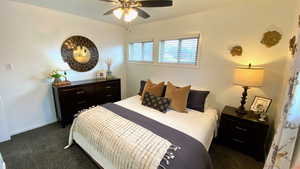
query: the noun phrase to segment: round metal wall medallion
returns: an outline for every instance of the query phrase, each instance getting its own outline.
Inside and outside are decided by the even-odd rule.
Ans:
[[[92,69],[97,65],[99,58],[99,54],[96,46],[92,41],[85,37],[81,36],[72,36],[63,42],[63,44],[61,48],[61,53],[63,58],[65,62],[67,62],[72,69],[79,72],[86,72]]]

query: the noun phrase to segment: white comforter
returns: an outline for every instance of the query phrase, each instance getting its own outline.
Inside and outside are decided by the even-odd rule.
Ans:
[[[215,134],[217,128],[218,114],[216,110],[211,108],[206,108],[204,113],[189,109],[187,113],[183,113],[177,112],[173,110],[168,110],[166,114],[160,112],[154,109],[141,105],[140,96],[134,96],[115,103],[119,105],[148,117],[166,125],[173,128],[178,130],[194,138],[202,143],[206,148],[208,150],[211,144],[213,138]]]

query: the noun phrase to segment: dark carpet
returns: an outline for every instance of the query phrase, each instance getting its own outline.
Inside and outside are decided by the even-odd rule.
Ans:
[[[12,137],[11,141],[0,143],[0,150],[6,163],[8,169],[99,169],[95,163],[86,155],[82,149],[75,145],[66,150],[62,148],[67,144],[69,128],[61,128],[59,124],[56,123],[21,134]],[[219,145],[213,143],[210,150],[210,153],[215,169],[263,169],[263,164],[256,161],[250,157],[226,147]]]

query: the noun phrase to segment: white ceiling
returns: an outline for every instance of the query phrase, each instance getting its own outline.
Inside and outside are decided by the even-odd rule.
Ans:
[[[112,16],[103,16],[103,13],[115,6],[110,3],[104,2],[97,0],[13,0],[15,1],[34,5],[48,8],[60,11],[71,13],[77,15],[91,18],[107,22],[122,25],[126,24]],[[203,11],[225,5],[231,3],[236,0],[173,0],[174,4],[172,7],[156,8],[144,8],[144,10],[148,12],[152,17],[148,19],[143,19],[139,18],[132,22],[132,24],[136,24],[143,23],[175,17],[194,13]]]

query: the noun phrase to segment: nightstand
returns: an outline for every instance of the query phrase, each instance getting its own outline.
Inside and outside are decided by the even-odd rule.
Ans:
[[[248,112],[244,115],[240,115],[236,113],[237,108],[229,106],[225,106],[222,113],[220,123],[218,137],[218,142],[226,145],[237,150],[245,153],[253,157],[259,161],[265,161],[266,144],[266,140],[268,133],[269,127],[269,123],[265,122],[258,121],[256,115],[252,112]]]

